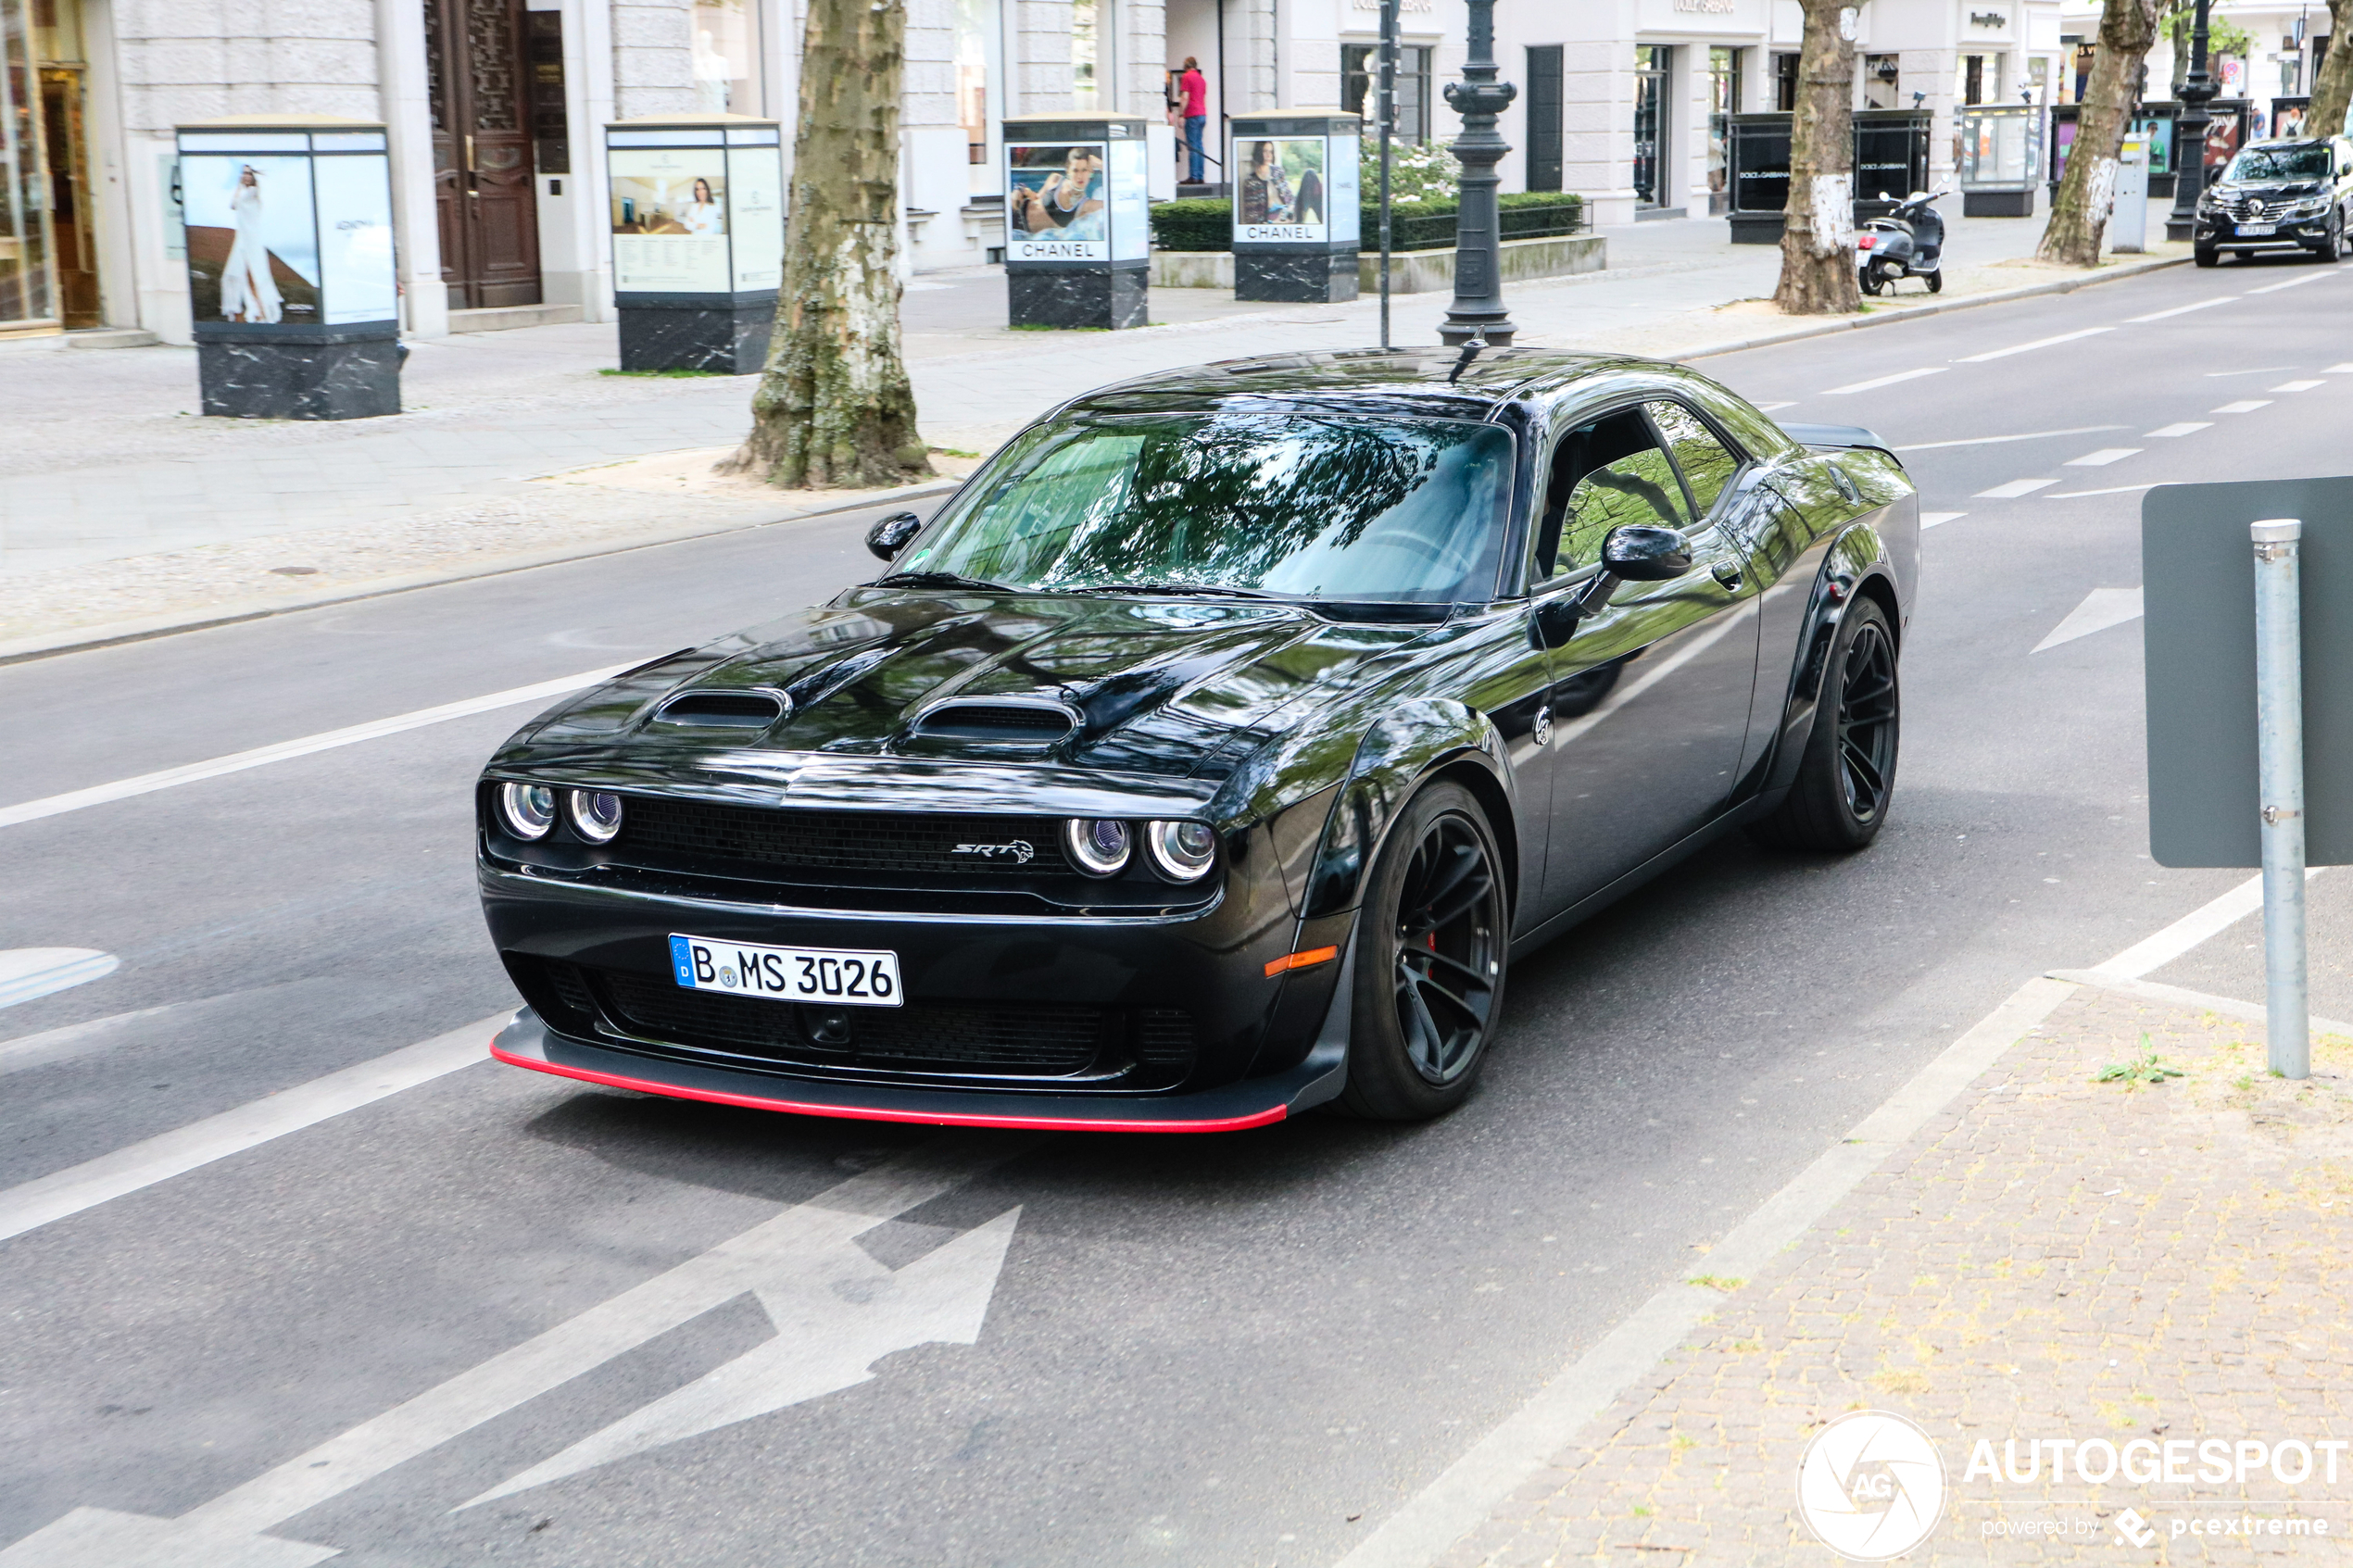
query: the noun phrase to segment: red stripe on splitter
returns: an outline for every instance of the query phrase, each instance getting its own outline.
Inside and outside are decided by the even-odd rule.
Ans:
[[[800,1102],[680,1086],[515,1056],[492,1044],[491,1055],[508,1064],[596,1084],[655,1095],[750,1109],[845,1119],[1020,1130],[1084,1132],[1100,1131],[1173,1133],[1207,1133],[1246,1130],[1286,1119],[1287,1107],[1279,1105],[1244,1116],[1213,1119],[1151,1119],[1123,1120],[912,1111]]]

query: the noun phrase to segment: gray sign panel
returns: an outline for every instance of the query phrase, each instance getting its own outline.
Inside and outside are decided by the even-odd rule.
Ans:
[[[2255,665],[2254,562],[2247,524],[2275,517],[2302,519],[2301,596],[2308,865],[2353,864],[2353,477],[2165,485],[2149,492],[2143,508],[2145,677],[2151,852],[2158,863],[2178,867],[2257,867],[2260,865]]]

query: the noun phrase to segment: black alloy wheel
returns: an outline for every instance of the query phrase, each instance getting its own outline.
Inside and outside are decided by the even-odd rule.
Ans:
[[[1510,938],[1504,873],[1492,832],[1477,800],[1460,784],[1443,781],[1422,791],[1401,814],[1377,865],[1358,924],[1348,1081],[1339,1106],[1358,1116],[1385,1121],[1421,1121],[1452,1110],[1466,1097],[1485,1059],[1500,1008]]]
[[[1849,608],[1836,633],[1824,673],[1812,732],[1789,794],[1780,807],[1747,830],[1758,841],[1782,847],[1829,851],[1854,851],[1869,845],[1885,822],[1892,798],[1900,740],[1900,684],[1894,635],[1883,609],[1873,599],[1858,598]]]

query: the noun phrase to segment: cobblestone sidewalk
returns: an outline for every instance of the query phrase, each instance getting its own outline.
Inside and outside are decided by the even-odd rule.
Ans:
[[[1935,1442],[1946,1471],[1943,1520],[1908,1562],[2343,1561],[2353,1556],[2353,1399],[2345,1374],[2353,1336],[2341,1289],[2353,1211],[2353,1041],[2316,1040],[2312,1078],[2295,1085],[2267,1075],[2260,1026],[2085,988],[2069,998],[1755,1281],[1696,1279],[1724,1291],[1723,1309],[1441,1562],[1446,1568],[1578,1563],[1834,1563],[1795,1509],[1796,1471],[1810,1436],[1845,1411],[1868,1408],[1908,1416]],[[2139,1466],[2176,1457],[2186,1483],[2085,1482],[2071,1464],[2055,1477],[2051,1439],[2148,1444]],[[2310,1444],[2309,1478],[2284,1483],[2240,1444]],[[2147,1067],[2149,1055],[2182,1077],[2097,1081],[2109,1064]],[[2196,1480],[2218,1454],[2228,1480]]]

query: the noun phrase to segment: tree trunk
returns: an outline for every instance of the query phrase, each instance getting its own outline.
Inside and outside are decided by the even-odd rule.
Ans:
[[[900,351],[896,210],[899,199],[900,112],[906,20],[905,0],[809,0],[784,273],[770,355],[752,401],[753,425],[749,440],[720,471],[755,473],[784,487],[889,486],[931,474]]]
[[[2163,0],[2107,0],[2101,19],[2097,47],[2080,107],[2077,132],[2037,256],[2038,259],[2078,267],[2096,267],[2105,229],[2111,214],[2121,144],[2133,112],[2135,89],[2145,55],[2156,38]]]
[[[1851,114],[1856,63],[1854,38],[1856,0],[1803,0],[1804,20],[1797,97],[1793,119],[1789,189],[1781,246],[1781,269],[1773,301],[1784,312],[1806,314],[1847,312],[1860,308],[1854,243]]]
[[[2342,133],[2348,107],[2353,106],[2353,0],[2329,0],[2332,21],[2331,47],[2315,79],[2306,119],[2306,134],[2323,136]]]

